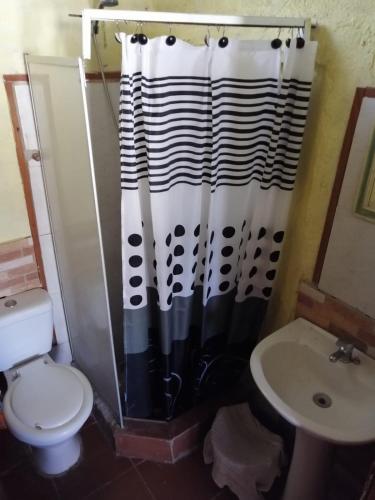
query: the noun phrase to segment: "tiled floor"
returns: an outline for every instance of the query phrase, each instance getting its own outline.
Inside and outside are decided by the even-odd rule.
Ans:
[[[30,454],[28,448],[14,438],[6,431],[0,431],[0,500],[182,500],[233,500],[237,498],[227,488],[219,489],[211,479],[211,467],[203,463],[201,449],[174,465],[160,464],[139,460],[132,460],[116,457],[110,443],[93,418],[89,418],[82,431],[84,452],[80,463],[65,475],[52,479],[42,477],[35,472],[30,462]],[[358,500],[368,469],[368,465],[373,459],[375,451],[373,445],[353,448],[344,447],[336,451],[338,459],[335,464],[328,490],[327,500]],[[266,496],[267,500],[280,500],[285,479],[285,475],[276,481],[273,488]]]
[[[83,500],[194,500],[236,500],[228,489],[221,490],[212,481],[209,466],[204,465],[201,450],[173,465],[167,465],[116,457],[109,443],[93,419],[89,420],[82,430],[84,453],[80,464],[63,476],[52,479],[43,478],[34,471],[30,463],[28,449],[18,442],[6,431],[0,431],[0,500]]]

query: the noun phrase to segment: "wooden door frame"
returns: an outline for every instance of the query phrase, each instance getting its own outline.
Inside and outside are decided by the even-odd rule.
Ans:
[[[28,75],[14,74],[3,75],[4,83],[7,97],[12,125],[14,139],[16,148],[16,152],[23,188],[31,234],[39,278],[42,288],[47,289],[38,230],[35,210],[32,192],[28,162],[25,153],[26,148],[24,143],[20,119],[18,112],[15,90],[16,82],[24,82],[28,84]]]
[[[39,278],[42,288],[47,289],[46,280],[42,256],[36,216],[32,192],[28,162],[25,153],[26,150],[23,138],[21,124],[16,101],[15,88],[17,82],[24,82],[29,84],[29,80],[27,74],[5,74],[3,77],[9,108],[17,157],[23,188],[31,234]],[[120,72],[105,72],[106,79],[110,81],[119,80],[121,76]],[[93,73],[86,73],[87,80],[92,81],[101,81],[101,73],[91,72]]]

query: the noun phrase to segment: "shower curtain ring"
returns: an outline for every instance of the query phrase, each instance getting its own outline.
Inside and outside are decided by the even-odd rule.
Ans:
[[[225,35],[225,28],[226,27],[222,26],[222,37],[219,39],[218,43],[219,47],[224,48],[228,45],[229,40],[228,39]]]
[[[285,43],[287,48],[290,48],[291,40],[293,37],[293,29],[291,26],[289,29],[289,36],[286,40]]]
[[[279,29],[278,33],[277,38],[271,41],[271,47],[275,49],[277,49],[281,47],[282,43],[281,38],[280,40],[281,28],[280,26]]]
[[[169,33],[166,39],[166,43],[168,46],[172,46],[174,45],[176,41],[176,37],[175,36],[171,34],[172,29],[171,22],[169,25]]]
[[[303,37],[303,32],[301,27],[299,27],[298,30],[297,34],[296,47],[299,49],[303,48],[305,44],[305,41]]]
[[[286,44],[289,49],[292,40],[294,39],[295,35],[295,31],[293,27],[291,27],[289,31],[290,33],[291,38],[288,39],[286,43]],[[298,35],[298,32],[297,33]]]
[[[136,43],[140,40],[139,39],[140,23],[139,20],[136,24],[135,32],[132,36],[130,40],[131,43]]]
[[[148,38],[143,32],[143,22],[141,22],[140,25],[140,31],[141,31],[138,36],[138,40],[141,45],[143,45],[147,44],[148,40]]]

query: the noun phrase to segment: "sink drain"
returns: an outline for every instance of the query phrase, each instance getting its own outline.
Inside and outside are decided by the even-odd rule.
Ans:
[[[318,393],[314,394],[312,399],[316,405],[322,408],[327,408],[331,406],[332,405],[332,401],[330,397],[327,394],[323,393]]]

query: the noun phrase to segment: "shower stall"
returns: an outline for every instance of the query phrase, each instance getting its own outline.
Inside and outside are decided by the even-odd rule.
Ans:
[[[237,196],[238,203],[230,203],[231,209],[225,213],[219,208],[229,201],[223,188],[219,190],[210,212],[206,196],[215,199],[202,181],[202,214],[197,212],[191,229],[186,210],[179,212],[185,223],[173,221],[173,230],[167,228],[167,232],[162,234],[166,227],[155,224],[155,214],[139,220],[137,231],[131,229],[129,235],[121,219],[121,185],[124,185],[122,210],[131,218],[130,226],[135,227],[131,205],[127,205],[129,200],[135,200],[134,183],[139,181],[132,166],[121,165],[121,158],[128,156],[126,149],[120,155],[117,121],[121,85],[123,120],[132,126],[140,126],[132,112],[136,105],[131,100],[140,89],[132,88],[133,83],[138,78],[137,67],[134,69],[134,74],[112,75],[102,83],[97,77],[93,78],[85,70],[82,60],[26,55],[27,66],[43,169],[49,215],[73,360],[89,378],[99,396],[109,408],[120,427],[123,423],[123,415],[137,417],[128,411],[129,401],[126,398],[137,398],[138,388],[146,385],[136,374],[139,367],[147,369],[147,364],[153,364],[153,345],[150,345],[161,335],[154,323],[160,296],[148,286],[143,295],[132,295],[129,304],[122,301],[128,292],[123,284],[123,256],[130,262],[136,258],[125,254],[136,247],[144,256],[165,242],[169,248],[171,237],[170,230],[177,239],[184,236],[187,249],[192,246],[191,259],[199,260],[198,266],[190,261],[182,262],[184,248],[178,245],[174,248],[174,275],[182,274],[182,264],[184,269],[192,266],[197,277],[188,295],[173,298],[172,316],[167,317],[171,294],[166,296],[164,306],[160,297],[160,303],[164,308],[156,321],[168,326],[166,336],[169,340],[156,340],[165,346],[169,342],[170,352],[177,350],[176,358],[194,357],[186,351],[184,343],[201,341],[195,325],[183,324],[187,336],[174,335],[172,327],[176,318],[188,317],[190,310],[198,310],[202,303],[204,308],[203,316],[221,333],[216,339],[210,332],[210,325],[204,328],[210,347],[222,349],[224,333],[219,329],[228,329],[228,335],[235,339],[238,333],[237,351],[232,353],[232,359],[238,360],[238,346],[241,351],[247,333],[245,324],[254,320],[254,331],[258,328],[264,314],[266,302],[271,292],[271,281],[275,278],[275,268],[284,234],[285,224],[301,144],[310,91],[315,45],[306,51],[309,71],[305,74],[302,52],[296,55],[297,45],[293,48],[293,56],[284,68],[284,76],[279,78],[281,64],[278,52],[264,43],[254,45],[254,50],[269,54],[269,62],[264,66],[263,59],[254,58],[254,71],[258,72],[258,80],[249,80],[249,76],[240,76],[246,84],[238,85],[238,75],[235,83],[225,84],[232,92],[265,92],[261,95],[271,95],[277,89],[279,101],[274,102],[267,112],[271,115],[260,120],[259,128],[265,125],[266,134],[276,144],[273,152],[270,148],[272,161],[281,165],[257,178],[259,171],[254,166],[255,180],[263,185],[257,193],[256,182],[248,188],[254,194]],[[249,170],[244,174],[244,167],[239,168],[240,175],[232,165],[243,165],[246,161],[246,136],[229,138],[237,141],[242,152],[230,159],[231,168],[224,166],[229,171],[216,178],[225,180],[217,186],[230,186],[226,193],[245,193],[249,184]],[[254,127],[258,106],[263,111],[263,103],[253,101],[252,108],[241,116],[237,103],[228,105],[218,112],[220,115],[228,113],[226,107],[237,107],[228,123],[238,123],[236,119],[243,120],[239,128],[247,133],[246,124]],[[122,19],[137,20],[143,15],[146,21],[194,23],[182,14],[125,12]],[[94,40],[97,24],[91,25],[92,21],[105,18],[104,10],[83,12],[84,54],[89,51],[90,40]],[[267,21],[256,18],[213,16],[210,25],[264,26]],[[181,377],[172,368],[170,372],[180,384],[173,395],[173,379],[166,374],[162,382],[170,385],[158,392],[175,400],[181,392]],[[158,288],[156,262],[135,278],[130,276],[130,289],[151,277]],[[206,349],[196,363],[204,374],[217,358]],[[131,353],[133,357],[127,365],[127,348],[124,346],[124,325],[132,335],[132,347],[137,344],[143,347]],[[184,90],[184,93],[207,95],[205,88],[200,89],[201,81],[209,80],[211,75],[203,78],[199,72],[193,77],[193,91]],[[268,20],[268,26],[304,26],[305,20]],[[218,363],[221,381],[226,374],[224,367],[231,371],[238,369],[233,362]],[[221,83],[213,89],[214,107],[221,105]],[[122,44],[129,44],[125,51],[129,55],[134,48],[134,40],[122,34]],[[269,211],[254,209],[255,200],[264,199],[270,208]],[[256,264],[263,274],[256,277],[259,281],[254,287],[250,282],[258,271],[252,260],[263,255]],[[150,309],[144,314],[136,308],[147,296]],[[171,81],[175,87],[170,95],[179,94],[179,85],[189,86],[191,83]],[[221,145],[220,119],[217,122],[217,149],[226,145]],[[199,25],[208,23],[210,17],[197,15],[195,20]],[[182,289],[181,283],[166,283],[178,294]],[[144,202],[148,194],[146,189],[141,196],[144,206],[150,207],[152,202]],[[210,269],[204,267],[207,246],[207,261],[214,259]],[[226,47],[228,39],[223,36],[219,45],[221,50]],[[147,92],[152,92],[152,78],[146,82]],[[166,45],[174,45],[175,37],[167,37]],[[121,11],[116,11],[112,20],[121,20]],[[151,220],[151,236],[144,237]],[[138,267],[143,259],[139,255],[133,267]],[[215,272],[222,275],[215,288]],[[143,240],[148,239],[152,243],[143,249]],[[259,267],[259,263],[265,254],[268,261]],[[138,399],[136,406],[150,408]],[[170,359],[163,351],[164,361],[169,365]],[[223,94],[237,100],[238,94]],[[257,289],[261,295],[252,297],[253,290]],[[183,119],[189,123],[194,119],[194,115]],[[230,319],[230,328],[221,326]],[[202,240],[201,250],[198,251],[198,240]],[[171,103],[161,103],[167,110]],[[164,38],[155,43],[165,45]],[[164,253],[158,253],[164,264]],[[209,168],[201,177],[210,175]],[[231,278],[230,269],[237,269]],[[120,135],[122,147],[125,135]],[[131,390],[123,385],[133,384]],[[239,298],[233,307],[236,293]],[[168,86],[164,82],[156,87]],[[199,238],[199,225],[203,234]],[[204,117],[209,120],[211,111]],[[215,264],[218,270],[211,273]],[[309,22],[305,36],[308,38]],[[298,101],[293,112],[294,100]],[[193,165],[192,171],[200,168]],[[152,370],[147,375],[151,380]],[[286,106],[292,107],[284,113]],[[136,60],[137,50],[132,57]],[[173,411],[167,417],[173,418]],[[222,68],[221,62],[215,67]]]

